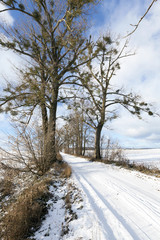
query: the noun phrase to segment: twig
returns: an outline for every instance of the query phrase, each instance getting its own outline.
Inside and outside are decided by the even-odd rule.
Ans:
[[[148,8],[145,13],[140,19],[136,25],[130,24],[130,25],[134,27],[134,30],[130,32],[130,33],[123,37],[125,38],[129,37],[131,35],[136,31],[140,24],[147,14],[153,5],[155,1],[156,2],[158,0],[153,0],[149,7]]]

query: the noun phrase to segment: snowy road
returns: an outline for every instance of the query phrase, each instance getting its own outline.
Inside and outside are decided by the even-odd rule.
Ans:
[[[73,178],[76,183],[82,190],[84,192],[85,200],[87,207],[85,209],[83,214],[89,215],[89,218],[92,223],[92,226],[85,230],[92,232],[90,238],[83,237],[78,239],[107,240],[149,240],[160,240],[160,179],[145,175],[134,171],[130,171],[109,165],[105,165],[101,163],[91,163],[82,158],[78,158],[70,155],[62,154],[63,158],[71,165],[73,172]]]

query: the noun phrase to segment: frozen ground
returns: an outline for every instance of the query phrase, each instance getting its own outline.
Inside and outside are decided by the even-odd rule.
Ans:
[[[143,164],[150,167],[155,167],[160,169],[160,149],[124,149],[124,156],[131,162],[133,162],[139,164]],[[93,153],[93,151],[91,150],[87,150],[86,153],[92,155]],[[105,157],[105,150],[102,151],[102,156]]]
[[[128,159],[132,162],[134,161],[135,162],[139,164],[140,163],[144,163],[144,164],[152,167],[156,167],[160,169],[160,149],[132,149],[134,150],[130,149],[126,149],[125,151],[124,149],[124,152]]]
[[[81,239],[86,240],[144,240],[156,240],[160,239],[160,179],[142,174],[135,171],[130,171],[109,165],[105,165],[102,163],[94,163],[86,161],[85,159],[63,154],[63,159],[70,164],[73,170],[73,179],[75,183],[83,192],[84,202],[84,207],[81,211],[81,218],[79,220],[74,220],[70,225],[70,229],[74,230],[74,234],[64,239],[75,240]],[[88,217],[88,223],[84,226],[84,218]]]
[[[71,165],[73,173],[71,179],[66,181],[62,181],[57,178],[50,190],[54,197],[48,201],[48,207],[49,211],[40,228],[31,239],[38,240],[160,240],[160,178],[149,176],[135,171],[131,171],[114,166],[96,162],[90,162],[85,159],[65,154],[62,154],[64,160]],[[71,193],[72,203],[72,209],[70,210],[66,208],[65,198],[68,193]]]

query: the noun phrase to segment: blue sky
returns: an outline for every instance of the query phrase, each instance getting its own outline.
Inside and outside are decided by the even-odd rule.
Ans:
[[[130,38],[129,49],[136,49],[136,55],[121,63],[121,69],[113,81],[116,86],[124,86],[126,90],[130,91],[131,90],[140,94],[141,94],[145,101],[153,103],[160,112],[160,51],[160,3],[156,1],[150,12],[142,22],[137,30]],[[115,35],[119,35],[124,36],[134,28],[129,24],[136,24],[144,13],[151,2],[151,0],[105,0],[95,9],[95,13],[92,13],[92,25],[89,30],[89,34],[96,38],[100,35],[104,34],[109,30]],[[121,145],[125,147],[160,147],[160,118],[156,117],[152,118],[145,115],[143,116],[144,120],[142,121],[132,116],[127,112],[122,109],[120,112],[120,117],[112,122],[110,126],[111,130],[104,129],[103,133],[106,139],[110,137],[120,142]],[[10,79],[16,79],[16,76],[13,70],[12,63],[19,65],[21,63],[21,59],[10,51],[6,51],[0,50],[0,77],[1,85],[4,85],[4,81],[2,75]],[[4,138],[10,128],[6,116],[0,115],[0,138]],[[14,20],[10,14],[6,13],[5,18],[9,24],[13,24]],[[65,110],[61,107],[58,111],[60,115],[63,115]]]
[[[160,46],[159,42],[160,36],[160,3],[156,2],[147,16],[142,22],[137,30],[130,38],[129,49],[136,49],[136,55],[127,59],[127,61],[121,63],[121,68],[114,80],[114,84],[125,87],[125,89],[129,91],[131,90],[140,94],[145,101],[153,103],[158,111],[160,110],[160,92],[159,94],[160,86]],[[116,139],[125,147],[160,147],[160,129],[159,125],[160,121],[159,117],[152,118],[145,115],[143,115],[143,121],[142,121],[132,116],[127,112],[121,109],[119,118],[111,123],[110,128],[114,130],[104,130],[104,135]],[[133,27],[129,24],[136,24],[142,16],[152,1],[144,1],[134,0],[130,1],[122,0],[116,1],[104,1],[102,4],[101,11],[103,21],[97,28],[93,27],[91,30],[95,35],[100,33],[103,34],[109,28],[112,33],[119,34],[124,37],[129,32],[133,30]]]

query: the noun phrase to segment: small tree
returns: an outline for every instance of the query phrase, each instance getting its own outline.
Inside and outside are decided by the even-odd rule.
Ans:
[[[30,172],[37,175],[41,175],[44,174],[50,165],[50,163],[47,163],[44,154],[44,148],[43,133],[41,127],[36,124],[32,124],[32,128],[31,126],[26,129],[25,129],[23,124],[14,125],[15,131],[14,135],[10,136],[6,148],[0,148],[2,153],[2,157],[1,162],[3,168],[16,170],[22,172]]]
[[[94,45],[90,45],[88,49],[88,58],[91,59],[86,65],[86,68],[79,68],[78,75],[81,85],[86,90],[84,95],[87,100],[85,100],[85,112],[88,117],[86,123],[94,129],[95,129],[95,158],[101,159],[100,148],[100,142],[102,129],[105,123],[112,120],[117,117],[116,110],[115,106],[120,105],[126,109],[132,114],[136,114],[140,119],[141,111],[147,112],[149,115],[153,115],[148,106],[148,104],[142,101],[140,96],[131,92],[130,93],[126,93],[123,88],[115,88],[112,84],[112,80],[116,73],[120,68],[120,60],[129,56],[134,55],[126,51],[127,47],[127,40],[122,47],[122,43],[118,40],[113,41],[110,36],[104,36],[97,41]],[[95,56],[95,58],[92,57]]]
[[[106,147],[105,149],[104,156],[107,162],[121,162],[126,161],[126,158],[124,153],[123,150],[118,143],[113,141],[110,138],[109,140],[108,138]]]

